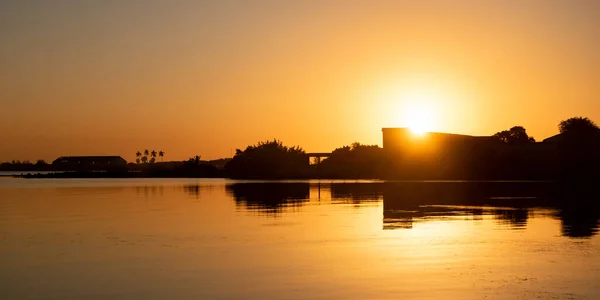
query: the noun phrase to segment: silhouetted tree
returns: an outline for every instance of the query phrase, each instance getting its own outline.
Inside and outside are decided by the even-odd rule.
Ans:
[[[365,145],[355,142],[350,146],[346,146],[336,149],[331,153],[330,157],[316,166],[319,170],[320,175],[324,177],[341,178],[377,178],[381,177],[381,172],[384,168],[383,149],[376,145]]]
[[[162,162],[165,154],[165,152],[161,150],[161,151],[158,152],[159,157],[161,158],[161,162]]]
[[[570,181],[573,180],[577,181],[580,180],[586,181],[598,177],[597,171],[600,166],[600,129],[593,121],[588,118],[582,117],[575,117],[560,122],[558,126],[561,134],[562,138],[559,142],[559,158],[561,179]]]
[[[136,162],[137,160],[139,164],[139,161],[142,159],[140,159],[142,155],[143,154],[139,151],[137,151],[136,154]]]
[[[141,161],[143,162],[141,163],[146,163],[148,161],[148,157],[146,156],[142,156]]]
[[[288,178],[301,177],[306,175],[308,171],[308,159],[303,149],[297,146],[289,147],[283,145],[281,141],[275,139],[272,141],[259,142],[257,145],[249,146],[244,150],[237,149],[233,159],[225,165],[225,170],[230,177],[237,178]]]
[[[188,164],[193,165],[200,165],[201,161],[201,156],[199,155],[197,155],[188,159]]]
[[[535,141],[534,137],[529,137],[527,133],[525,128],[521,126],[515,126],[508,130],[501,131],[493,135],[493,137],[507,144],[523,144],[534,143]]]
[[[558,126],[560,134],[564,134],[569,136],[586,137],[590,138],[591,137],[595,138],[598,136],[600,129],[595,122],[586,117],[574,117],[569,119],[561,121]]]

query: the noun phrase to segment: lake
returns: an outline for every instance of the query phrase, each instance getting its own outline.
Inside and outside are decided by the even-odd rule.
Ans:
[[[560,194],[550,183],[488,182],[423,182],[319,181],[255,182],[217,179],[31,179],[0,178],[0,298],[5,299],[485,299],[600,299],[600,241],[597,234],[600,214],[594,206],[572,204],[594,196],[567,191]],[[570,205],[556,205],[561,199]]]

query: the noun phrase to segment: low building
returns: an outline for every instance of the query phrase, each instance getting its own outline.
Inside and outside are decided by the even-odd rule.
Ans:
[[[96,171],[100,172],[113,171],[123,171],[127,170],[127,161],[119,156],[62,156],[53,161],[53,168],[57,170],[68,171]]]
[[[415,134],[408,128],[382,128],[383,142],[383,148],[386,153],[390,155],[398,155],[409,152],[412,150],[416,150],[422,153],[425,150],[437,152],[445,152],[451,148],[496,143],[498,142],[489,136],[474,136],[457,134],[430,132],[419,134]]]
[[[490,136],[471,136],[467,135],[431,132],[422,134],[414,134],[407,128],[383,128],[383,148],[389,167],[386,175],[390,178],[427,179],[479,179],[534,178],[545,171],[544,167],[555,158],[556,151],[553,151],[552,145],[543,143],[533,143],[525,145],[508,145]]]

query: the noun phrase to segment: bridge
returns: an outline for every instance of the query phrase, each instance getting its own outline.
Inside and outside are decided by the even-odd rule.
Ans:
[[[319,163],[321,162],[321,158],[327,158],[331,156],[331,153],[317,152],[314,152],[310,153],[306,153],[306,155],[308,159],[309,164],[310,164],[310,160],[311,158],[315,158],[317,159],[317,163]]]

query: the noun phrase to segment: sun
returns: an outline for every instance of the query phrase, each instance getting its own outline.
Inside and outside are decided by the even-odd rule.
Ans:
[[[404,119],[403,117],[405,126],[409,128],[413,134],[418,135],[422,135],[433,130],[435,126],[436,120],[436,115],[434,107],[429,103],[422,101],[416,101],[410,102],[405,104],[403,109]]]
[[[380,108],[386,126],[407,128],[415,136],[422,136],[426,133],[436,131],[441,129],[441,124],[446,123],[446,116],[452,108],[447,106],[448,99],[448,95],[443,93],[441,88],[431,82],[429,85],[423,83],[421,84],[413,83],[415,84],[402,84],[390,85],[388,89],[383,89],[377,97],[380,99]]]

